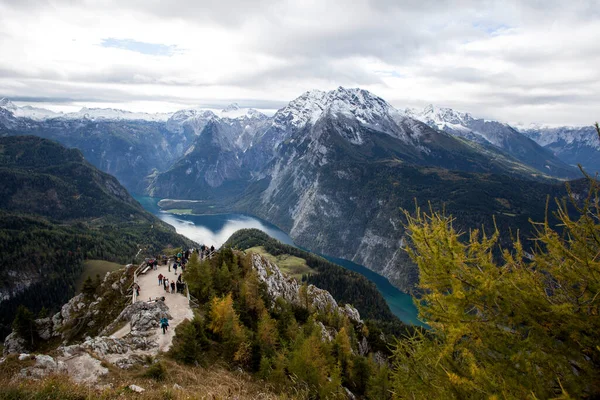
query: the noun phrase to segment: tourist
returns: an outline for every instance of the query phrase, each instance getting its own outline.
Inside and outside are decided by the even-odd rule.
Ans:
[[[163,317],[160,321],[160,325],[163,331],[163,334],[166,334],[166,332],[168,329],[169,323],[167,318]]]
[[[175,282],[171,281],[170,285],[171,289],[171,293],[174,293],[175,291]]]
[[[161,274],[158,275],[158,280],[159,286],[162,285],[163,277],[163,275]]]

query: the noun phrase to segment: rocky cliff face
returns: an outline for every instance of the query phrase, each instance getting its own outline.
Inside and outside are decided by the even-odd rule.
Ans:
[[[359,312],[350,303],[340,307],[331,294],[327,291],[318,288],[313,285],[308,285],[305,291],[301,290],[301,286],[295,278],[285,276],[277,266],[258,254],[252,254],[252,267],[258,274],[259,280],[266,284],[269,296],[274,300],[278,298],[282,298],[288,302],[298,306],[326,313],[338,313],[346,316],[355,323],[362,324]]]

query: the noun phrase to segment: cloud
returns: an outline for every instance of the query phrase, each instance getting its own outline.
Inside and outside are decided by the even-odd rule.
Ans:
[[[351,2],[339,0],[262,0],[251,2],[240,0],[205,1],[191,0],[167,2],[156,0],[52,0],[0,0],[0,95],[23,98],[75,99],[78,104],[90,99],[128,107],[134,102],[159,105],[165,102],[182,105],[225,104],[235,101],[252,106],[279,106],[310,89],[331,89],[339,86],[362,87],[381,96],[399,108],[433,103],[462,109],[483,117],[584,125],[599,117],[594,112],[600,108],[600,41],[600,11],[596,0],[569,2],[557,0],[480,0],[358,0]]]

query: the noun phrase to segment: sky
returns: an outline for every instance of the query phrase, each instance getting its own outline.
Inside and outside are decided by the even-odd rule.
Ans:
[[[553,125],[589,125],[600,118],[600,0],[344,0],[208,0],[94,0],[0,0],[0,95],[19,103],[72,112],[82,107],[109,107],[148,112],[170,112],[189,107],[219,108],[233,102],[263,110],[276,110],[309,89],[332,90],[339,86],[364,88],[400,109],[431,104],[471,112],[474,116],[516,123],[538,122]]]

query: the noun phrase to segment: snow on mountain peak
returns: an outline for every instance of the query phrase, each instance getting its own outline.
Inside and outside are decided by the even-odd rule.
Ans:
[[[262,120],[268,118],[267,116],[260,112],[252,108],[244,108],[240,107],[238,103],[232,103],[225,108],[219,113],[222,118],[234,119],[243,118],[258,119]]]
[[[356,88],[348,89],[341,86],[336,89],[328,92],[317,90],[308,91],[292,101],[285,107],[277,112],[274,118],[274,124],[281,126],[289,124],[296,127],[301,127],[309,123],[313,124],[325,114],[335,116],[340,114],[358,119],[361,123],[366,124],[378,125],[379,121],[386,118],[396,120],[404,115],[384,100],[365,90]]]
[[[65,114],[61,117],[68,119],[79,119],[102,120],[134,120],[157,121],[166,121],[171,115],[171,113],[156,113],[152,114],[143,112],[133,112],[121,109],[105,108],[93,108],[83,107],[77,112],[73,112]]]
[[[4,108],[10,111],[14,111],[17,110],[17,106],[13,103],[7,98],[1,98],[0,101],[0,107]]]
[[[230,104],[222,110],[222,113],[227,113],[233,111],[239,110],[240,108],[239,104],[237,103],[234,103]]]

